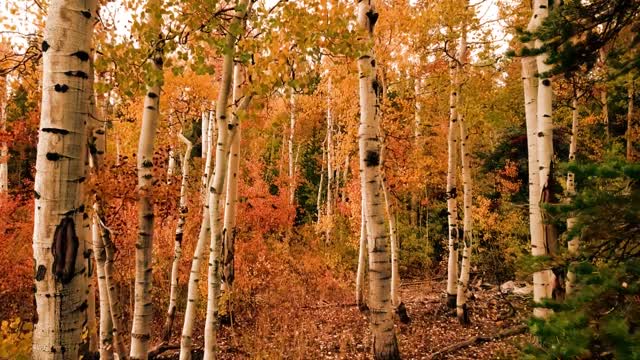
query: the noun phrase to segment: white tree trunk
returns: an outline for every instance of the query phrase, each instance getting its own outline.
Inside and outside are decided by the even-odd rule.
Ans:
[[[317,197],[317,223],[319,224],[321,220],[322,216],[322,198],[323,186],[325,170],[324,166],[326,161],[326,137],[322,145],[322,154],[320,178]]]
[[[6,142],[0,142],[0,194],[7,193],[9,189],[8,182],[8,147]],[[0,79],[0,131],[5,131],[6,127],[7,117],[6,110],[8,102],[9,92],[9,85],[6,76],[2,76]]]
[[[250,98],[247,94],[242,93],[243,82],[244,82],[242,65],[236,63],[234,71],[233,103],[237,105],[234,110],[233,119],[233,126],[235,129],[235,135],[231,141],[230,156],[228,169],[229,177],[227,181],[226,192],[226,203],[224,211],[223,238],[223,245],[222,258],[223,264],[221,282],[221,290],[225,296],[224,308],[220,315],[227,317],[230,323],[232,314],[231,299],[234,277],[235,240],[237,233],[236,220],[238,197],[238,172],[239,172],[241,136],[240,121],[241,117],[246,113]]]
[[[91,228],[93,243],[93,250],[95,258],[95,266],[98,279],[99,298],[100,310],[100,338],[99,347],[100,359],[114,359],[113,348],[113,325],[111,313],[105,272],[106,250],[100,234],[99,221],[96,214],[93,215]],[[94,210],[97,206],[97,203],[94,203]]]
[[[569,163],[574,162],[575,160],[577,148],[578,114],[578,106],[577,95],[575,92],[572,101],[572,121],[571,136],[569,152]],[[568,200],[575,196],[576,192],[575,174],[568,171],[566,183]],[[575,273],[570,270],[567,272],[566,287],[566,293],[569,295],[574,292],[576,277]],[[571,256],[575,256],[578,254],[579,244],[579,239],[577,236],[572,238],[568,241],[568,251]],[[575,225],[576,221],[575,217],[570,215],[567,219],[567,232],[571,231]]]
[[[238,127],[228,120],[228,103],[231,87],[233,71],[233,62],[235,54],[235,45],[237,37],[232,33],[228,31],[225,42],[226,50],[223,61],[222,72],[216,111],[216,119],[218,130],[218,139],[216,147],[216,155],[214,172],[212,182],[209,189],[209,197],[211,232],[210,252],[208,278],[208,297],[205,327],[204,360],[215,359],[217,330],[219,324],[217,315],[220,295],[221,272],[220,266],[222,247],[222,230],[223,224],[221,217],[221,203],[224,193],[224,187],[228,168],[230,145]],[[230,28],[238,27],[243,24],[251,0],[239,0],[235,17],[232,21]]]
[[[629,162],[633,161],[633,127],[634,105],[634,99],[635,91],[634,80],[631,74],[629,77],[628,90],[628,105],[627,118],[626,141],[626,160]]]
[[[191,359],[191,352],[193,345],[193,330],[199,298],[199,290],[198,285],[200,281],[200,272],[202,261],[205,257],[205,251],[207,242],[210,238],[210,223],[208,197],[203,207],[203,211],[201,225],[198,239],[194,253],[191,268],[188,286],[187,302],[185,311],[183,328],[181,337],[180,360],[187,360]],[[208,157],[212,156],[209,151]]]
[[[179,202],[179,212],[174,244],[174,254],[171,271],[170,280],[170,291],[169,304],[162,338],[163,342],[169,342],[175,317],[178,292],[178,279],[179,265],[182,254],[182,246],[184,227],[188,210],[187,205],[187,185],[189,178],[189,160],[191,156],[192,148],[192,143],[181,133],[178,134],[179,138],[185,145],[185,151],[182,163],[182,175]]]
[[[450,64],[450,72],[451,84],[449,102],[448,157],[447,182],[448,247],[449,251],[447,273],[447,306],[453,309],[456,305],[457,284],[458,276],[458,262],[459,230],[458,221],[457,198],[458,193],[456,184],[457,174],[458,131],[456,131],[456,127],[458,119],[457,104],[458,93],[460,89],[458,77],[459,77],[457,63],[453,59]]]
[[[366,203],[365,207],[369,257],[369,306],[371,310],[370,321],[373,340],[373,355],[376,360],[400,359],[397,339],[394,330],[392,306],[390,296],[390,287],[391,269],[389,249],[389,235],[385,228],[384,210],[383,206],[380,161],[381,156],[379,98],[382,90],[376,74],[376,65],[374,52],[372,46],[358,58],[360,105],[360,123],[358,132],[361,187]],[[361,30],[368,33],[368,37],[362,40],[373,45],[375,25],[379,16],[373,0],[364,0],[358,3],[357,21]]]
[[[41,114],[36,164],[33,251],[35,266],[35,288],[36,318],[34,322],[32,359],[77,359],[82,338],[82,330],[87,317],[87,279],[85,239],[82,229],[84,210],[81,189],[84,176],[86,149],[85,125],[88,120],[92,90],[89,75],[91,70],[90,57],[96,3],[92,1],[54,0],[49,3],[43,45],[43,83]]]
[[[208,123],[206,137],[207,137],[206,142],[203,138],[203,143],[207,142],[206,143],[207,149],[202,151],[206,154],[205,161],[202,178],[202,194],[203,198],[208,198],[207,187],[210,181],[211,167],[213,159],[213,153],[212,149],[214,146],[216,140],[215,127],[215,118],[213,112],[209,112],[207,121]]]
[[[208,111],[203,111],[201,115],[201,142],[202,146],[201,149],[201,157],[206,160],[209,147],[209,133],[210,119]]]
[[[333,214],[333,205],[334,197],[333,199],[334,186],[333,182],[334,178],[334,171],[333,167],[334,161],[333,129],[333,119],[331,105],[331,98],[332,86],[330,76],[329,78],[327,88],[327,159],[327,216],[331,217]],[[330,233],[326,234],[330,236]]]
[[[551,191],[550,187],[552,176],[551,170],[553,154],[552,103],[552,84],[550,78],[545,77],[545,73],[551,70],[551,66],[547,64],[548,54],[542,53],[536,57],[538,77],[537,109],[536,113],[537,119],[536,123],[537,147],[537,158],[539,173],[539,186],[537,200],[539,204],[549,201]],[[554,236],[552,226],[544,224],[541,211],[540,237],[535,240],[532,235],[532,255],[537,256],[543,256],[550,253]],[[552,298],[552,285],[554,276],[551,270],[543,270],[534,274],[534,302],[538,302],[545,298]],[[534,21],[537,21],[536,29],[549,14],[549,0],[537,0],[534,4]],[[550,310],[542,308],[534,308],[534,316],[546,317]],[[535,40],[535,48],[540,48],[544,44],[539,40]]]
[[[294,205],[296,184],[295,183],[295,172],[294,149],[294,136],[296,120],[295,112],[296,110],[296,105],[294,89],[292,87],[290,95],[290,127],[288,143],[288,158],[289,162],[288,166],[289,178],[289,204]]]
[[[364,289],[363,291],[364,284],[365,266],[367,247],[367,236],[366,223],[365,210],[366,202],[363,196],[361,203],[361,228],[359,246],[358,266],[356,276],[356,303],[361,312],[368,309],[364,296]]]
[[[139,232],[136,244],[136,257],[134,307],[131,341],[130,358],[135,359],[147,359],[151,334],[150,327],[153,313],[151,293],[152,279],[152,250],[154,231],[154,206],[152,194],[153,178],[153,166],[154,144],[159,115],[159,102],[161,90],[160,82],[147,84],[147,93],[145,99],[137,157],[139,202]],[[163,61],[161,50],[156,50],[153,59],[153,71],[161,78]],[[154,0],[159,2],[154,5],[161,7],[160,0]]]

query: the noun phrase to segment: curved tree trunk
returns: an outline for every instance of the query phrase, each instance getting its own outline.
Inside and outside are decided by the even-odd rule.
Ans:
[[[326,161],[326,137],[322,145],[322,154],[321,167],[320,178],[317,197],[317,223],[319,224],[321,220],[322,216],[322,197],[323,187],[325,168],[324,166]]]
[[[84,210],[81,194],[86,152],[85,125],[88,121],[92,85],[89,75],[91,70],[90,57],[96,3],[92,1],[62,0],[53,0],[49,4],[42,48],[43,54],[42,102],[36,165],[34,230],[33,235],[33,253],[35,265],[35,293],[36,315],[34,321],[32,359],[78,359],[81,342],[83,327],[87,317],[87,281],[85,241],[82,229]]]
[[[397,339],[394,330],[390,287],[391,269],[389,249],[389,235],[385,228],[384,210],[383,206],[380,161],[381,152],[380,131],[380,113],[379,102],[381,86],[377,78],[375,57],[373,48],[370,48],[358,58],[360,105],[360,123],[358,132],[361,187],[366,202],[365,211],[368,240],[369,262],[369,306],[371,310],[370,319],[374,359],[379,360],[400,359]],[[372,45],[374,37],[374,29],[379,15],[376,10],[374,0],[363,0],[358,3],[358,27],[369,35],[364,41]]]
[[[159,102],[161,90],[161,82],[147,83],[147,93],[145,99],[137,158],[139,202],[139,232],[136,244],[136,257],[134,307],[131,341],[130,358],[135,359],[147,359],[148,355],[150,336],[150,326],[153,314],[151,294],[152,278],[152,249],[154,233],[154,206],[152,194],[153,178],[153,167],[154,144],[159,115]],[[153,70],[157,78],[161,79],[163,66],[162,49],[155,49],[153,60]],[[154,0],[150,5],[151,12],[159,10],[162,5],[161,0]]]
[[[538,73],[537,118],[537,155],[540,181],[538,194],[538,202],[542,204],[551,202],[553,197],[552,191],[553,173],[552,167],[553,153],[552,97],[553,93],[551,79],[544,75],[551,70],[551,65],[547,64],[548,54],[542,53],[536,57],[536,61]],[[553,225],[544,223],[544,217],[542,213],[542,230],[541,239],[537,239],[536,243],[532,245],[534,256],[542,256],[554,253],[557,248],[556,232]],[[534,273],[534,301],[538,302],[545,298],[553,298],[553,291],[554,275],[550,269],[541,270],[540,274]],[[537,0],[534,6],[534,14],[539,24],[548,17],[550,4],[548,0]],[[550,310],[543,308],[537,308],[533,310],[535,316],[546,317]],[[534,43],[537,49],[544,45],[539,39]]]
[[[221,272],[220,266],[222,249],[222,235],[221,203],[224,193],[224,187],[228,168],[230,145],[237,128],[227,117],[228,103],[231,87],[233,71],[233,62],[235,54],[235,44],[238,37],[231,32],[227,32],[225,42],[226,50],[223,61],[222,72],[216,111],[216,119],[218,131],[218,141],[216,147],[216,155],[214,172],[209,191],[209,197],[211,233],[210,252],[208,278],[208,297],[205,327],[204,359],[209,360],[215,357],[217,330],[219,325],[218,316],[218,308],[220,296]],[[244,20],[251,2],[250,0],[239,0],[235,17],[230,25],[230,29],[237,28]]]
[[[182,244],[184,227],[188,210],[187,205],[187,199],[186,188],[189,177],[189,160],[191,156],[192,144],[189,140],[180,133],[178,138],[186,145],[184,156],[182,162],[182,176],[179,203],[179,213],[177,226],[175,235],[174,248],[174,259],[173,257],[170,279],[170,293],[168,309],[162,337],[162,341],[166,343],[170,340],[173,324],[175,317],[176,307],[178,292],[178,276],[180,259],[182,255]]]

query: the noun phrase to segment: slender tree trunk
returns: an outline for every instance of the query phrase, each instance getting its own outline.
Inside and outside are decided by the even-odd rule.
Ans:
[[[113,348],[113,325],[111,313],[105,272],[106,252],[102,239],[100,235],[99,222],[96,214],[92,218],[92,227],[93,250],[95,258],[95,265],[98,281],[100,312],[100,340],[99,345],[100,359],[114,359]],[[94,202],[94,207],[97,205]]]
[[[361,312],[369,309],[364,298],[364,292],[363,287],[364,287],[367,245],[367,236],[366,223],[365,210],[366,202],[363,196],[361,203],[361,228],[359,246],[358,264],[356,278],[356,303]]]
[[[0,142],[0,194],[7,193],[9,189],[8,182],[8,147],[6,142]],[[0,79],[0,132],[6,131],[6,127],[7,117],[6,110],[8,102],[9,90],[8,82],[6,76],[2,76]]]
[[[327,189],[326,210],[326,214],[330,221],[333,221],[334,189],[334,156],[333,133],[333,119],[331,105],[331,96],[332,88],[331,79],[329,76],[327,86],[327,131]],[[331,226],[328,226],[326,230],[326,239],[327,243],[331,242],[332,234]]]
[[[192,262],[188,285],[188,293],[181,339],[180,360],[187,360],[191,359],[191,352],[193,344],[193,330],[199,298],[199,288],[201,264],[205,257],[205,251],[207,242],[210,238],[209,197],[207,193],[207,189],[210,179],[209,170],[212,162],[213,154],[212,147],[215,142],[214,135],[213,118],[210,111],[208,121],[209,123],[207,137],[208,148],[206,150],[206,158],[204,167],[201,193],[203,194],[203,205],[201,226]]]
[[[458,69],[456,61],[452,60],[450,64],[450,72],[451,84],[449,100],[449,107],[448,154],[447,187],[448,243],[449,252],[447,278],[447,306],[453,309],[456,305],[458,270],[458,260],[459,232],[457,202],[457,188],[456,184],[457,174],[458,131],[456,131],[458,116],[457,105],[458,101],[457,99],[459,90]]]
[[[608,108],[608,96],[607,79],[608,75],[607,62],[607,54],[604,48],[601,48],[599,51],[600,58],[601,58],[604,75],[603,87],[600,94],[601,98],[603,120],[605,128],[606,140],[609,141],[610,139],[609,109]]]
[[[236,133],[231,142],[230,156],[228,169],[229,177],[227,181],[226,192],[226,203],[224,211],[223,238],[223,244],[222,258],[223,264],[221,282],[221,290],[224,296],[223,308],[220,314],[222,319],[231,323],[232,309],[232,293],[234,277],[235,239],[237,235],[236,220],[238,197],[238,177],[240,158],[241,135],[240,122],[241,117],[246,113],[250,99],[249,95],[242,93],[242,85],[244,81],[242,65],[236,64],[234,70],[234,78],[233,101],[236,105],[233,116],[233,124]]]
[[[222,70],[222,75],[217,103],[216,118],[218,129],[218,139],[216,151],[215,167],[209,195],[211,234],[210,253],[208,277],[208,298],[205,325],[205,336],[204,359],[209,360],[215,358],[217,330],[219,325],[217,312],[220,296],[221,273],[220,268],[222,245],[222,231],[223,224],[221,217],[220,204],[225,191],[224,187],[228,168],[230,145],[237,130],[237,124],[230,122],[227,116],[228,103],[231,87],[233,71],[233,62],[235,54],[235,45],[237,38],[231,31],[226,34],[226,50],[223,61]],[[238,27],[244,22],[248,8],[251,4],[251,0],[240,0],[237,7],[236,16],[232,21],[230,28]]]
[[[322,145],[322,156],[320,178],[318,190],[317,201],[317,223],[320,223],[322,216],[322,197],[323,187],[325,168],[324,166],[326,161],[326,137]]]
[[[626,158],[629,162],[633,161],[633,126],[634,106],[635,88],[634,84],[634,80],[632,76],[630,76],[628,87],[628,104],[627,119],[626,142]]]
[[[361,183],[362,192],[366,201],[365,210],[368,241],[369,261],[369,306],[371,310],[370,318],[374,359],[379,360],[400,359],[397,339],[394,330],[392,306],[390,296],[390,287],[391,269],[389,249],[389,235],[385,228],[385,224],[382,194],[382,181],[380,165],[381,148],[380,135],[380,113],[379,102],[381,86],[377,78],[375,56],[372,46],[358,58],[360,103],[360,122],[358,134]],[[364,41],[372,45],[374,38],[374,29],[379,15],[372,0],[363,0],[358,3],[357,21],[361,30],[369,34]]]
[[[459,115],[460,138],[463,188],[463,200],[464,211],[463,224],[463,240],[464,246],[462,254],[462,260],[460,274],[457,289],[457,300],[456,302],[457,316],[461,324],[470,324],[470,319],[466,302],[471,265],[470,261],[473,237],[472,208],[472,181],[469,152],[468,136],[464,120],[464,116]]]
[[[209,147],[209,141],[210,121],[209,112],[203,110],[201,117],[201,157],[206,160]],[[205,176],[205,174],[202,175]]]
[[[33,252],[35,267],[35,310],[32,353],[32,359],[78,359],[81,342],[83,327],[87,319],[87,282],[85,238],[81,227],[85,210],[82,204],[82,183],[84,176],[86,149],[85,125],[88,120],[92,90],[90,56],[96,8],[96,1],[53,0],[49,4],[42,48],[43,54],[42,102],[36,165]]]
[[[295,189],[296,187],[294,179],[295,175],[294,147],[294,136],[296,120],[295,112],[296,110],[296,106],[295,95],[292,87],[290,95],[290,127],[288,143],[288,148],[289,166],[288,170],[289,174],[289,201],[290,205],[294,205]]]
[[[572,101],[572,121],[571,136],[569,152],[569,162],[571,163],[575,161],[577,146],[578,108],[577,95],[574,89],[574,95]],[[576,193],[575,174],[572,172],[568,172],[566,181],[567,189],[567,200],[570,201],[572,197],[574,197]],[[570,270],[567,272],[566,289],[567,296],[574,292],[576,277],[575,273]],[[575,256],[578,254],[579,244],[579,239],[577,236],[572,238],[568,241],[568,251],[571,256]],[[571,232],[575,225],[576,221],[575,217],[571,215],[567,219],[567,232]]]
[[[539,169],[540,186],[538,200],[540,204],[552,202],[552,190],[553,174],[552,170],[553,146],[552,98],[553,94],[551,79],[544,75],[551,70],[551,65],[547,64],[548,54],[542,53],[536,57],[538,73],[537,118],[537,154]],[[557,248],[557,241],[554,227],[550,224],[544,224],[544,216],[542,216],[542,239],[541,243],[532,244],[534,256],[542,256],[554,253]],[[542,276],[538,275],[537,281],[534,273],[534,302],[546,298],[552,298],[554,278],[552,270],[542,270]],[[534,9],[534,16],[540,24],[549,15],[549,0],[537,0]],[[546,309],[536,308],[533,315],[544,317],[550,312]],[[536,49],[544,46],[540,40],[536,40]]]
[[[189,177],[189,160],[191,156],[192,144],[189,140],[180,133],[179,138],[186,146],[181,168],[182,176],[179,203],[179,213],[177,226],[175,235],[174,248],[174,257],[172,262],[172,266],[170,278],[170,291],[169,304],[163,332],[162,341],[166,343],[170,340],[172,330],[175,317],[178,292],[178,279],[179,265],[182,254],[182,246],[184,227],[186,220],[186,216],[188,212],[186,188]]]
[[[215,118],[213,112],[209,112],[207,131],[206,136],[207,140],[202,142],[206,142],[207,149],[203,150],[203,154],[206,154],[205,161],[202,178],[202,197],[208,197],[207,186],[210,180],[211,167],[213,159],[213,153],[212,149],[214,146],[216,138],[215,129]]]
[[[134,309],[131,337],[130,358],[135,359],[147,359],[151,334],[150,327],[153,313],[151,293],[152,279],[152,251],[154,232],[154,203],[152,195],[154,161],[153,161],[155,136],[160,113],[159,104],[161,89],[161,82],[157,81],[147,84],[147,93],[145,99],[137,158],[139,201],[139,232],[136,244],[136,253]],[[161,79],[163,64],[162,48],[157,48],[152,59],[155,77]],[[162,0],[154,0],[149,4],[151,14],[162,7]]]

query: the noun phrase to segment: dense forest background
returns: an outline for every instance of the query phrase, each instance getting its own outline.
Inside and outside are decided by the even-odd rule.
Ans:
[[[134,356],[136,296],[141,256],[148,262],[149,335],[143,357],[176,357],[184,346],[185,309],[192,302],[193,352],[199,356],[211,343],[219,358],[377,358],[443,358],[640,359],[640,237],[637,105],[639,1],[408,1],[317,1],[239,2],[150,0],[125,2],[53,0],[47,3],[7,1],[0,15],[0,226],[0,358],[67,358],[68,354],[33,355],[33,326],[46,317],[35,308],[40,278],[36,230],[45,220],[35,221],[43,192],[61,185],[37,178],[44,120],[72,110],[55,98],[65,92],[46,84],[49,41],[61,27],[47,10],[70,11],[69,24],[86,15],[73,9],[88,8],[86,43],[90,71],[69,75],[89,83],[84,106],[84,163],[77,199],[85,219],[75,227],[85,253],[87,294],[78,355],[107,357]],[[378,196],[389,277],[377,281],[376,262],[364,262],[372,199],[363,199],[367,169],[375,162]],[[544,229],[544,253],[536,252],[531,213],[531,137],[548,137],[549,155],[548,178],[538,202]],[[399,352],[386,356],[375,347],[376,301],[380,289],[390,293],[391,332]],[[372,75],[379,148],[374,162],[362,148],[365,96],[362,79]],[[549,128],[528,129],[527,84],[549,88]],[[209,252],[209,211],[218,211],[224,243]],[[549,273],[549,294],[539,297],[533,274]],[[467,271],[468,280],[451,274],[452,214],[456,223],[454,274]],[[215,171],[225,168],[224,193],[214,198]],[[149,221],[153,241],[148,254],[141,255],[141,240]],[[211,315],[207,302],[216,276],[221,292]],[[526,59],[540,61],[532,77],[526,77]],[[202,237],[201,265],[191,268]],[[215,317],[213,340],[207,338],[210,315]],[[195,302],[188,286],[198,272]],[[364,57],[374,59],[370,74],[361,63]],[[239,159],[236,171],[218,162]],[[109,297],[99,282],[108,276]],[[462,288],[457,300],[451,284]]]

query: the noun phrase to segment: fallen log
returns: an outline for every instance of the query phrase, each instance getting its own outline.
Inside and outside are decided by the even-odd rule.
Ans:
[[[525,333],[529,328],[525,325],[520,325],[513,328],[506,329],[496,334],[490,335],[481,335],[475,336],[471,338],[451,345],[444,348],[430,355],[430,359],[436,359],[446,354],[454,352],[461,349],[475,344],[497,340]]]

